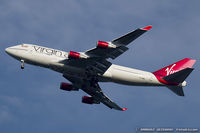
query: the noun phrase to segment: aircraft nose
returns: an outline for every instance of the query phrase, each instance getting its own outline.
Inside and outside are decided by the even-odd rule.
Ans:
[[[5,49],[5,52],[10,55],[13,55],[17,52],[12,48],[14,47],[9,47]]]
[[[5,52],[9,54],[10,52],[10,48],[6,48],[5,51]]]

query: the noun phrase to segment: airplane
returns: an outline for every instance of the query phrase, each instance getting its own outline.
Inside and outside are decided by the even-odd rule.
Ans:
[[[152,28],[152,26],[148,26],[143,28],[139,28],[120,37],[111,41],[97,41],[96,47],[88,50],[84,52],[77,52],[73,51],[67,52],[50,48],[45,47],[32,44],[22,44],[6,48],[5,50],[7,54],[21,62],[21,69],[24,69],[24,65],[25,63],[47,68],[60,73],[71,83],[67,83],[61,82],[60,89],[67,91],[77,91],[80,89],[90,95],[88,96],[82,96],[82,103],[91,104],[98,104],[102,103],[112,109],[123,111],[127,110],[127,108],[123,108],[118,105],[114,102],[107,96],[103,92],[99,85],[99,82],[112,82],[125,85],[138,86],[164,86],[168,88],[173,92],[179,96],[184,96],[184,93],[182,87],[186,86],[186,82],[185,80],[194,69],[192,67],[197,60],[186,58],[154,72],[149,72],[117,65],[111,63],[108,59],[114,59],[116,58],[128,50],[127,45],[146,32]]]

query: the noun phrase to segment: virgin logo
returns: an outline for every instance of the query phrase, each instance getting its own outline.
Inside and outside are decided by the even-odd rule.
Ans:
[[[167,76],[176,72],[177,71],[172,69],[177,65],[175,64],[173,64],[170,69],[169,66],[165,71],[167,72]]]

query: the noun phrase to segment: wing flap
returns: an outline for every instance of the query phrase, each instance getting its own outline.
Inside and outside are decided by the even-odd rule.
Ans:
[[[115,50],[108,55],[111,55],[110,58],[114,59],[122,54],[128,50],[128,48],[124,46],[120,46],[115,49],[117,50]]]

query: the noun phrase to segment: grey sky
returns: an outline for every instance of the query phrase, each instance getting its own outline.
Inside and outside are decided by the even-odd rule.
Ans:
[[[57,1],[49,0],[42,1],[36,0],[0,0],[0,57],[1,61],[0,68],[1,77],[0,86],[0,128],[1,132],[12,133],[10,132],[33,133],[38,132],[43,133],[48,132],[94,132],[98,133],[105,132],[134,132],[136,127],[196,127],[200,128],[199,123],[200,102],[199,97],[199,52],[200,32],[199,28],[200,20],[199,14],[200,10],[198,0],[189,1],[185,0],[170,0],[166,1],[156,0],[112,0],[108,1],[104,0],[98,1],[87,0],[83,1],[77,0],[61,0]],[[179,97],[175,95],[166,88],[158,87],[143,87],[125,86],[112,83],[101,83],[101,87],[106,94],[120,105],[129,109],[123,112],[111,110],[103,105],[86,105],[81,103],[81,97],[86,94],[82,91],[76,92],[66,92],[59,90],[59,83],[66,80],[60,74],[43,68],[26,65],[24,71],[20,70],[20,63],[4,53],[4,48],[22,43],[31,43],[68,51],[72,50],[77,51],[83,51],[94,47],[97,40],[102,40],[109,41],[139,27],[147,26],[152,24],[153,28],[148,32],[129,45],[129,50],[124,54],[111,62],[118,64],[149,71],[154,71],[162,67],[187,57],[197,59],[195,66],[195,70],[187,80],[188,86],[184,88],[186,97]]]

